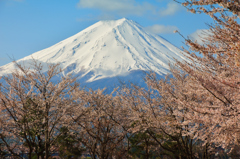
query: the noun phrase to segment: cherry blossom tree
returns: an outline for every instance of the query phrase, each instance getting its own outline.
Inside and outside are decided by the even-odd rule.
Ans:
[[[73,132],[77,132],[82,141],[80,141],[86,148],[91,155],[92,158],[108,159],[113,157],[118,158],[125,158],[124,155],[126,155],[127,150],[125,149],[126,141],[126,136],[129,128],[128,124],[128,120],[126,114],[122,108],[122,103],[119,97],[111,94],[103,94],[104,90],[95,90],[97,91],[90,90],[88,91],[84,90],[80,90],[75,92],[74,97],[76,103],[72,110],[71,117],[75,123],[71,129]]]
[[[31,69],[27,69],[17,63],[15,63],[18,69],[10,75],[1,78],[4,80],[0,87],[0,109],[1,133],[0,138],[6,150],[9,154],[16,155],[22,152],[27,153],[29,159],[31,159],[35,154],[39,158],[40,156],[46,159],[50,157],[50,152],[54,150],[57,139],[61,134],[60,128],[65,125],[69,125],[72,123],[66,117],[65,113],[71,106],[72,101],[71,98],[71,93],[78,89],[78,85],[75,83],[75,79],[68,76],[62,77],[57,81],[53,81],[53,78],[59,75],[62,71],[59,67],[59,65],[49,65],[47,72],[44,73],[42,65],[33,60]]]
[[[182,104],[177,102],[178,98],[182,98],[186,100],[191,101],[193,97],[191,96],[186,96],[182,93],[188,91],[188,87],[187,82],[189,77],[184,74],[180,75],[178,71],[175,78],[169,78],[158,80],[154,74],[150,74],[145,78],[150,89],[145,89],[140,87],[134,86],[131,88],[125,88],[120,96],[124,102],[124,106],[128,107],[128,116],[132,124],[132,133],[138,134],[138,133],[142,134],[146,133],[150,138],[152,145],[148,145],[150,146],[155,145],[155,153],[159,155],[165,155],[172,158],[190,158],[188,159],[197,158],[200,156],[203,158],[208,158],[214,154],[210,149],[210,145],[206,144],[204,145],[202,141],[194,139],[194,135],[202,128],[191,129],[195,125],[192,123],[188,123],[183,115],[189,111]]]
[[[193,13],[204,13],[213,18],[214,24],[209,25],[209,33],[208,37],[203,39],[204,44],[201,45],[195,41],[191,41],[190,39],[186,39],[187,50],[184,47],[184,51],[191,62],[177,62],[177,66],[182,70],[186,72],[188,77],[186,85],[187,90],[183,91],[179,90],[184,96],[188,97],[192,96],[192,100],[182,98],[178,98],[175,102],[183,106],[183,110],[187,109],[188,110],[181,114],[187,124],[194,123],[191,127],[192,130],[196,130],[201,127],[195,134],[193,132],[193,136],[207,143],[211,143],[215,146],[220,146],[226,148],[231,148],[234,144],[239,144],[240,138],[239,134],[240,122],[240,98],[239,94],[240,82],[239,78],[240,76],[240,42],[239,44],[240,30],[239,20],[240,12],[240,2],[235,0],[183,0],[178,2],[180,3]]]

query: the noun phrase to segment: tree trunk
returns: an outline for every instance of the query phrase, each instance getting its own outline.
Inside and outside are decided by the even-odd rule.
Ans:
[[[45,126],[45,159],[48,159],[49,155],[49,139],[48,124],[48,111],[46,112],[45,123],[46,121]]]

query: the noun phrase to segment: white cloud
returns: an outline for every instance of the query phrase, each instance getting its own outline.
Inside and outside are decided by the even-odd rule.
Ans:
[[[80,0],[78,4],[78,7],[83,8],[92,8],[99,9],[103,11],[112,12],[116,12],[121,15],[130,15],[128,14],[135,15],[143,15],[146,11],[155,10],[155,7],[152,5],[146,2],[142,3],[143,4],[138,3],[134,0]]]
[[[207,36],[211,35],[211,32],[207,29],[200,29],[198,30],[193,33],[189,35],[189,38],[194,41],[198,41],[196,42],[200,44],[203,45],[203,40],[202,42],[203,39],[209,37]]]
[[[175,29],[176,30],[177,30],[179,29],[175,26],[171,26],[157,25],[152,25],[154,26],[150,26],[146,27],[147,30],[153,33],[158,34],[164,34],[173,33]]]
[[[160,16],[164,16],[173,15],[177,12],[181,10],[181,5],[177,4],[179,3],[173,2],[171,2],[167,4],[167,8],[161,9],[159,12]]]

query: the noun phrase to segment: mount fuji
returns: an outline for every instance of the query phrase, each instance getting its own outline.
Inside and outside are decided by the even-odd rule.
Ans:
[[[136,83],[143,82],[142,78],[143,76],[143,71],[152,71],[161,76],[163,76],[169,73],[169,63],[174,63],[175,59],[182,60],[186,60],[186,59],[179,49],[163,38],[157,35],[150,33],[137,23],[131,20],[130,20],[124,18],[119,20],[104,21],[100,21],[73,36],[66,39],[50,47],[32,54],[17,61],[17,62],[28,66],[30,60],[35,59],[43,64],[54,63],[54,64],[59,63],[64,70],[63,75],[70,73],[77,75],[80,82],[88,87],[93,87],[93,89],[116,85],[119,81],[131,81]],[[17,68],[14,63],[10,63],[1,67],[0,68],[0,76],[9,74]]]

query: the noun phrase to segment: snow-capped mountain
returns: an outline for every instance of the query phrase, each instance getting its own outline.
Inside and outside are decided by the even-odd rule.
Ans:
[[[123,18],[119,20],[105,21],[100,21],[73,36],[58,43],[50,47],[35,53],[17,61],[26,65],[28,65],[28,61],[34,58],[35,59],[43,63],[60,63],[61,67],[65,69],[65,73],[71,73],[79,75],[80,78],[86,82],[91,82],[104,79],[122,76],[127,76],[132,73],[136,73],[140,70],[148,71],[150,70],[155,72],[160,75],[166,75],[169,71],[168,64],[174,62],[174,58],[180,60],[186,59],[180,52],[180,50],[164,39],[157,35],[147,32],[144,28],[134,21]],[[0,76],[11,73],[12,70],[15,69],[14,63],[10,63],[1,67],[0,68]]]

